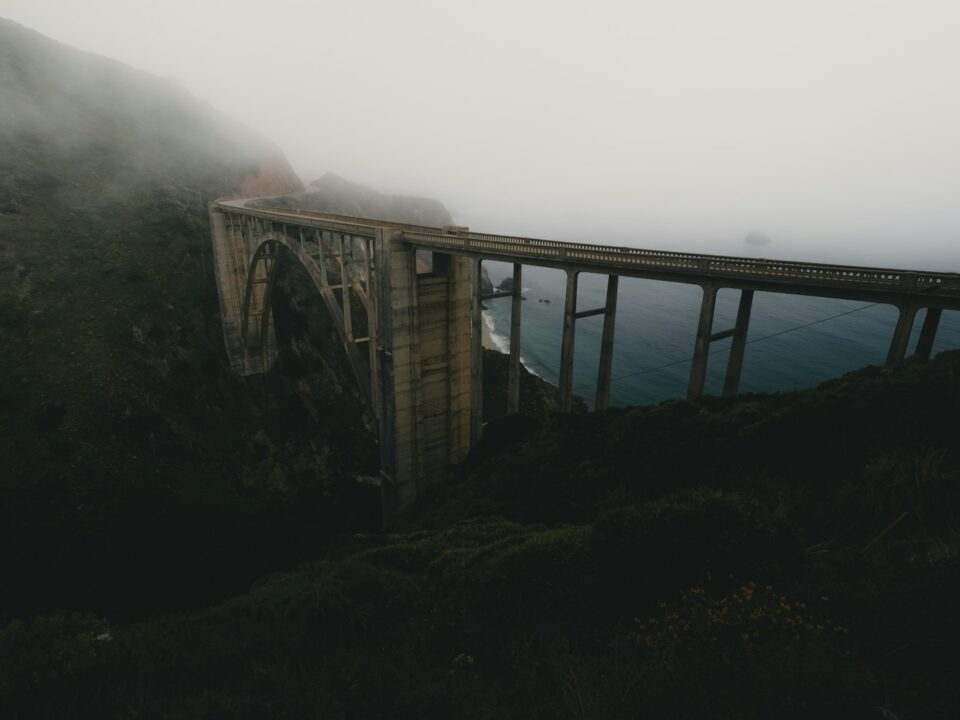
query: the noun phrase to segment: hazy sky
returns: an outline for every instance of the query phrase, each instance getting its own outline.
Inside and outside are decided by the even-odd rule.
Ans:
[[[445,201],[459,220],[481,229],[652,245],[675,243],[729,251],[752,229],[772,235],[775,247],[818,253],[831,244],[859,261],[938,254],[960,256],[960,0],[654,0],[570,2],[563,0],[375,0],[250,2],[238,0],[0,0],[0,14],[67,43],[173,78],[197,95],[276,141],[305,181],[331,170],[379,189],[433,196]]]

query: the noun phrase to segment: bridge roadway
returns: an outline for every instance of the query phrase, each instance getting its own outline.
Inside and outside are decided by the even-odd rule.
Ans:
[[[431,228],[299,210],[244,206],[245,201],[220,201],[218,205],[228,208],[243,208],[243,214],[277,222],[321,228],[335,227],[347,233],[372,238],[379,226],[400,230],[404,242],[422,249],[498,261],[546,266],[570,271],[617,275],[703,285],[717,283],[722,287],[888,303],[899,307],[915,299],[923,307],[960,310],[960,274],[939,272],[802,262],[687,253],[558,241],[472,232],[462,228]]]
[[[380,421],[381,442],[394,445],[411,432],[399,418],[401,405],[408,410],[410,424],[430,424],[430,407],[444,405],[445,415],[434,418],[438,433],[461,433],[455,415],[469,414],[469,446],[478,440],[482,425],[482,301],[500,297],[512,297],[508,393],[508,411],[519,410],[521,288],[523,264],[560,268],[567,275],[559,382],[561,411],[571,409],[576,320],[597,314],[604,317],[595,407],[602,410],[609,404],[618,279],[623,276],[700,285],[703,293],[687,396],[694,399],[703,393],[710,343],[732,337],[723,392],[726,397],[738,393],[754,292],[760,291],[854,300],[894,305],[899,311],[886,361],[889,366],[903,363],[917,311],[927,309],[914,357],[928,359],[943,310],[960,310],[960,274],[684,253],[477,233],[461,227],[432,228],[299,210],[266,207],[253,199],[210,203],[214,246],[231,247],[232,261],[221,247],[217,268],[231,262],[228,283],[218,274],[228,348],[246,345],[248,372],[260,372],[269,366],[269,299],[279,248],[282,244],[304,263],[330,307],[353,363],[357,361],[356,343],[369,342],[369,363],[357,377],[371,386],[368,396]],[[608,275],[606,302],[601,308],[577,309],[577,277],[584,272]],[[482,294],[480,273],[483,259],[513,264],[513,291]],[[733,328],[715,332],[713,327],[716,293],[725,287],[741,291],[737,317]],[[367,337],[353,338],[350,295],[357,297],[367,313]],[[448,461],[462,457],[463,442],[446,437],[444,448]],[[417,270],[417,250],[433,253],[432,271]],[[229,227],[235,235],[230,244],[218,239],[219,226]],[[242,330],[227,337],[228,322]],[[469,376],[469,399],[461,395]],[[420,399],[404,397],[419,388]],[[396,457],[384,465],[397,469]]]

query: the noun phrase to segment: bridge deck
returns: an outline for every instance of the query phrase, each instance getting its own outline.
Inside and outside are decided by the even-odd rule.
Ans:
[[[471,232],[459,232],[299,210],[246,206],[243,201],[220,201],[222,209],[281,223],[326,229],[366,237],[372,237],[380,226],[400,230],[404,241],[420,249],[508,262],[546,266],[575,271],[617,275],[721,287],[902,304],[911,303],[947,309],[960,309],[960,274],[955,273],[801,262],[730,256],[709,255],[557,241]]]

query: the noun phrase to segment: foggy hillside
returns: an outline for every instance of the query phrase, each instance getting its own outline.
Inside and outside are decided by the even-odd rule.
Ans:
[[[380,521],[376,489],[354,483],[356,476],[376,474],[378,457],[371,424],[320,296],[299,264],[282,262],[273,307],[280,350],[274,374],[243,379],[231,373],[224,350],[210,247],[207,201],[221,196],[293,195],[304,187],[272,144],[210,109],[173,84],[105,58],[74,50],[11,22],[0,19],[0,348],[0,505],[6,514],[0,526],[0,557],[9,581],[0,593],[0,611],[92,607],[131,615],[220,597],[261,574],[300,560],[346,527],[353,531]],[[390,197],[328,176],[307,196],[336,203],[338,212],[382,213],[432,224],[449,223],[449,213],[436,201]]]
[[[133,189],[150,185],[164,190],[236,192],[245,195],[299,191],[303,186],[279,151],[267,141],[201,103],[177,85],[110,60],[67,47],[6,19],[0,21],[0,213],[20,212],[39,198],[29,191],[70,204],[120,200]]]
[[[357,517],[339,506],[331,485],[344,482],[352,493],[356,474],[376,471],[376,449],[318,296],[298,290],[308,280],[293,267],[285,267],[275,303],[282,375],[245,381],[232,375],[225,359],[210,249],[207,202],[218,197],[297,192],[303,185],[271,143],[217,113],[174,84],[111,60],[75,50],[6,20],[0,21],[0,348],[0,505],[7,514],[0,526],[0,558],[9,580],[0,596],[0,611],[100,604],[133,612],[222,592],[276,565],[277,557],[294,556]]]

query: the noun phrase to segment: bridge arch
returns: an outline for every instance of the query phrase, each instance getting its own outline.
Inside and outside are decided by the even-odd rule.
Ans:
[[[323,233],[307,234],[301,228],[296,236],[288,234],[285,229],[264,231],[258,238],[246,267],[244,288],[240,314],[240,331],[244,352],[258,357],[264,368],[270,367],[276,358],[277,345],[272,317],[272,301],[280,264],[290,258],[296,260],[306,271],[327,307],[363,396],[373,414],[378,414],[372,401],[371,382],[371,363],[358,349],[358,345],[370,343],[370,338],[376,335],[372,325],[366,287],[370,276],[354,277],[350,263],[366,262],[370,249],[354,239],[323,237]],[[365,331],[364,337],[358,337],[353,330],[358,326]],[[356,315],[358,308],[364,313],[360,316]]]

